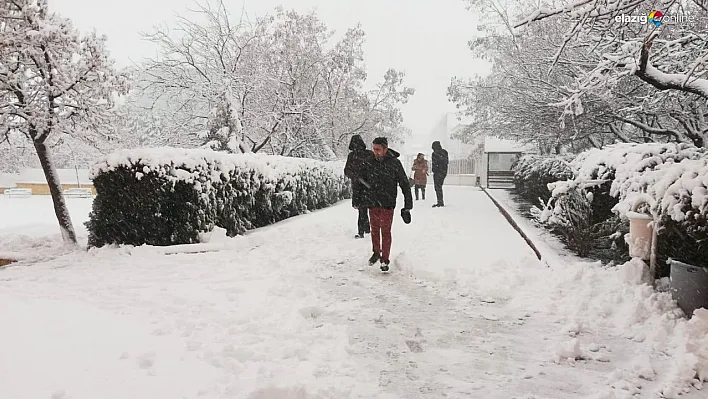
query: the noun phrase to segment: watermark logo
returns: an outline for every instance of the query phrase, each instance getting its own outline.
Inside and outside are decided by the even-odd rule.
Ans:
[[[615,21],[619,23],[629,23],[652,24],[658,27],[662,25],[681,23],[687,23],[691,21],[690,16],[685,14],[667,15],[658,10],[653,10],[649,13],[641,14],[622,14],[615,16]]]
[[[658,27],[662,24],[663,13],[662,12],[657,10],[654,10],[649,14],[648,19],[648,23],[652,23]]]

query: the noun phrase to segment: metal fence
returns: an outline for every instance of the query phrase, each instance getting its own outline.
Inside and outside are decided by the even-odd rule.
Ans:
[[[450,160],[448,167],[448,175],[468,175],[475,174],[475,164],[473,160],[469,159],[461,159],[457,160]]]
[[[468,175],[475,174],[475,164],[474,160],[470,159],[460,159],[454,160],[454,159],[449,161],[448,168],[448,175]],[[413,163],[415,156],[407,156],[403,156],[401,160],[403,164],[405,170],[410,173]],[[428,158],[429,167],[432,168],[431,160]]]

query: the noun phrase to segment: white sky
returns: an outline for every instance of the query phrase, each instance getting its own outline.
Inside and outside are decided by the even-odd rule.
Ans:
[[[447,101],[446,91],[452,76],[470,76],[487,71],[486,63],[474,58],[466,43],[475,35],[475,14],[465,9],[467,2],[460,0],[225,0],[233,16],[238,16],[245,2],[245,9],[250,17],[259,16],[273,11],[278,4],[303,13],[315,9],[319,17],[328,27],[340,33],[360,22],[367,35],[364,50],[368,75],[373,83],[380,80],[387,69],[392,68],[405,72],[407,85],[416,88],[416,93],[403,108],[404,123],[413,130],[414,136],[427,135],[445,112],[455,112],[454,106]],[[119,65],[127,65],[155,53],[154,45],[141,39],[140,32],[150,32],[156,24],[172,24],[176,13],[184,13],[195,4],[193,0],[50,0],[51,9],[72,20],[78,29],[85,32],[95,28],[99,34],[107,34],[109,50]]]

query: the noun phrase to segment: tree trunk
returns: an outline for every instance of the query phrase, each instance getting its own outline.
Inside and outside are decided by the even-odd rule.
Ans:
[[[66,243],[76,244],[77,242],[75,231],[66,205],[57,171],[52,161],[49,149],[44,142],[35,142],[34,146],[38,155],[52,198],[55,212],[61,230],[63,241]]]

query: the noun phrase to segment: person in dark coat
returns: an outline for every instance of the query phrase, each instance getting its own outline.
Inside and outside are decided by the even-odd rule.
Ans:
[[[424,154],[418,153],[417,157],[414,161],[412,167],[413,175],[413,179],[415,187],[415,199],[419,201],[419,192],[422,191],[422,199],[425,200],[425,196],[427,181],[428,171],[429,169],[427,160],[424,159]]]
[[[361,202],[364,194],[365,187],[361,182],[361,175],[364,164],[373,156],[372,152],[366,148],[366,144],[360,135],[353,135],[350,141],[349,148],[350,152],[348,156],[344,170],[344,174],[351,179],[352,197],[352,204],[353,208],[358,209],[358,221],[357,223],[358,233],[354,238],[364,238],[366,233],[370,233],[370,226],[368,213],[368,209],[362,206]]]
[[[404,196],[404,206],[401,212],[401,216],[406,223],[410,223],[410,211],[413,207],[413,203],[409,179],[403,166],[398,158],[400,154],[395,150],[388,148],[388,142],[386,138],[380,137],[373,140],[373,154],[366,163],[361,174],[366,190],[362,202],[369,210],[373,254],[369,260],[370,266],[380,261],[381,271],[388,272],[390,263],[391,233],[394,212],[397,202],[397,194],[399,185]]]
[[[434,141],[432,144],[433,153],[431,158],[432,162],[432,170],[435,190],[437,198],[437,203],[432,206],[434,207],[444,207],[443,188],[444,181],[447,175],[449,162],[448,153],[445,149],[443,149],[439,141]]]

